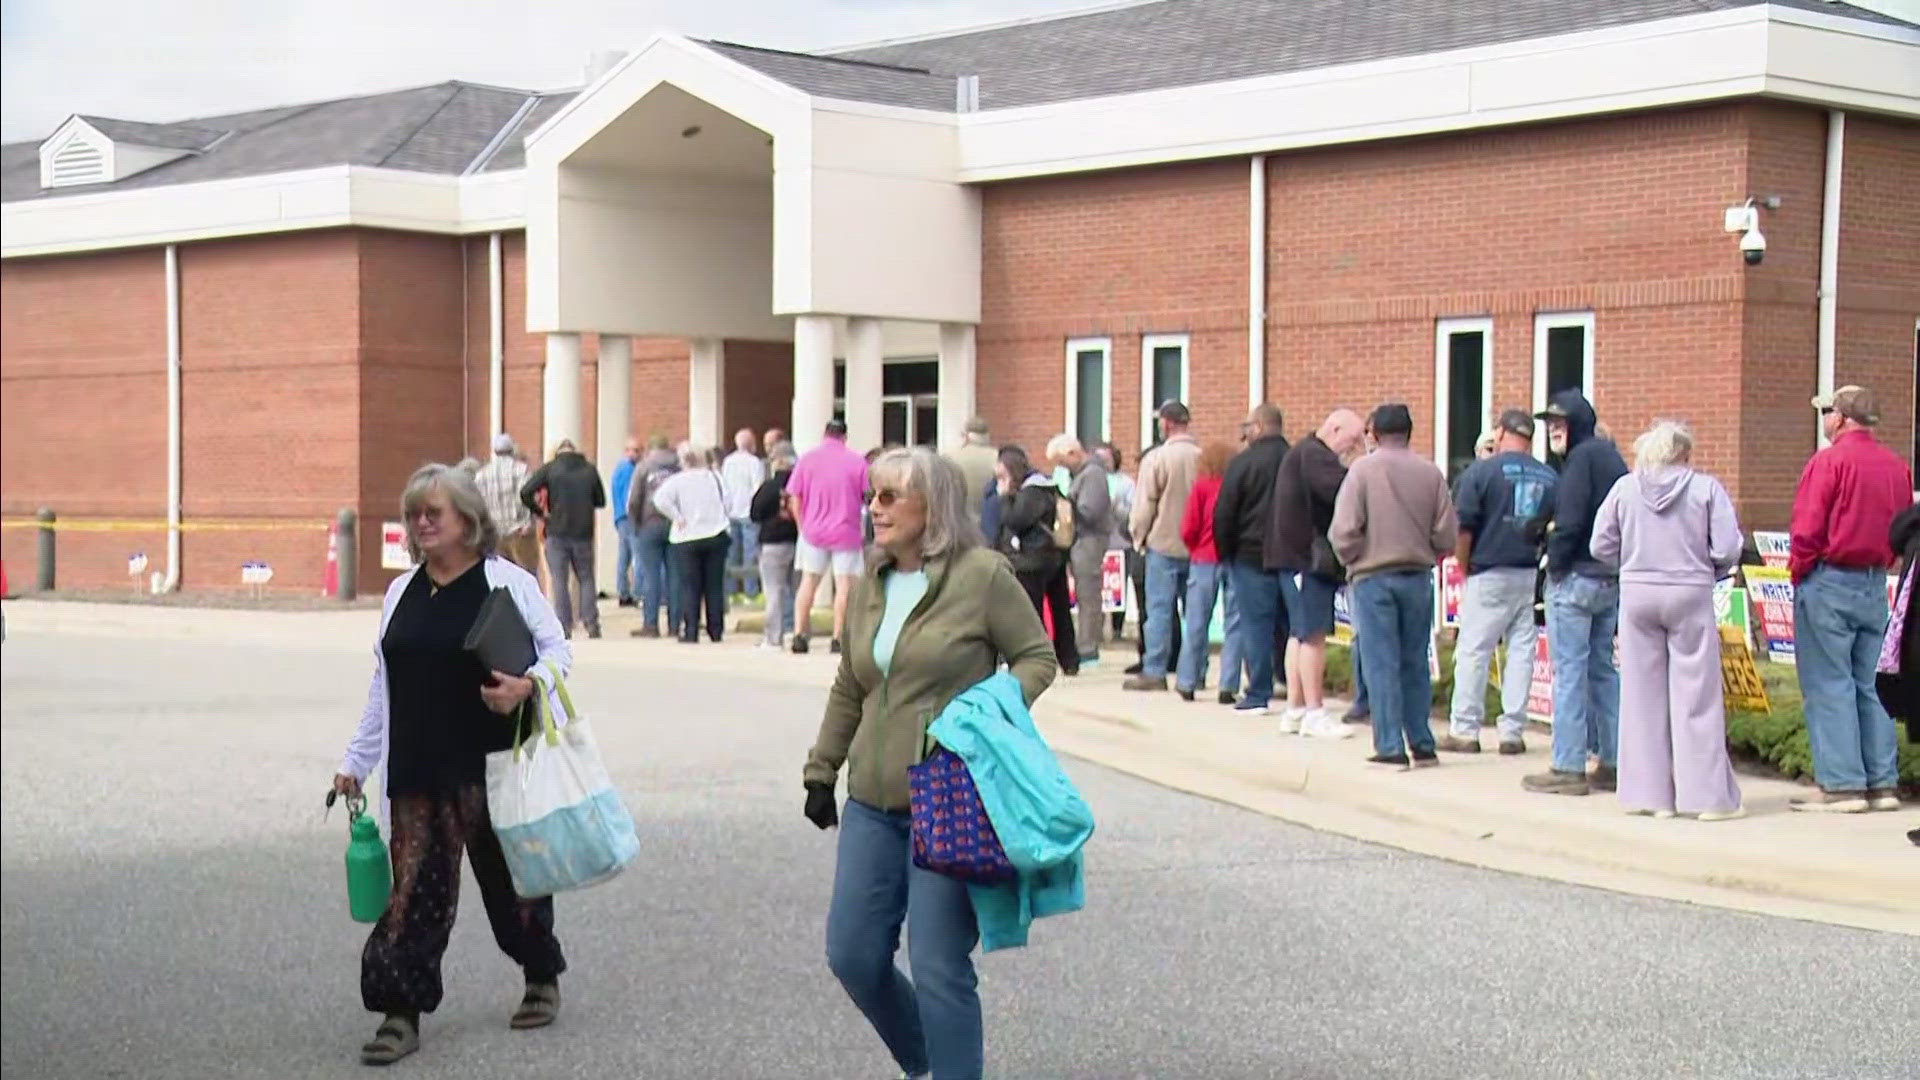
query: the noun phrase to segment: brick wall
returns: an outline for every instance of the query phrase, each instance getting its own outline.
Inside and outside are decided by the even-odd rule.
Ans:
[[[1915,334],[1920,315],[1920,125],[1855,114],[1848,117],[1843,167],[1836,361],[1836,384],[1856,383],[1875,390],[1882,412],[1881,436],[1915,465]]]
[[[983,188],[983,309],[978,335],[977,405],[997,440],[1022,442],[1036,456],[1049,437],[1063,430],[1067,416],[1064,382],[1066,340],[1077,337],[1111,337],[1111,439],[1131,460],[1141,445],[1140,402],[1141,336],[1156,333],[1189,334],[1189,398],[1200,437],[1232,438],[1245,411],[1247,164],[1238,160],[993,184]]]
[[[725,366],[723,409],[723,443],[730,447],[733,432],[745,427],[761,435],[771,426],[791,432],[791,412],[794,393],[793,376],[793,345],[789,342],[766,342],[729,339],[724,344]]]

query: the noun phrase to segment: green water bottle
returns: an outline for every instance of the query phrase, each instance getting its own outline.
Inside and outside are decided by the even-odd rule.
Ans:
[[[350,911],[352,920],[363,923],[376,923],[387,907],[392,883],[391,865],[388,850],[380,835],[377,821],[364,811],[364,799],[359,799],[358,806],[350,799],[350,840],[345,859]]]

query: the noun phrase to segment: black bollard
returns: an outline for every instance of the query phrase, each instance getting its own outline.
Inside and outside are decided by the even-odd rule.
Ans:
[[[337,573],[336,596],[343,601],[353,601],[357,595],[357,557],[356,528],[357,516],[353,508],[340,509],[335,525],[337,560]]]
[[[56,576],[56,531],[54,525],[57,516],[51,508],[41,508],[36,515],[39,524],[37,542],[38,566],[37,591],[48,592],[55,590]]]

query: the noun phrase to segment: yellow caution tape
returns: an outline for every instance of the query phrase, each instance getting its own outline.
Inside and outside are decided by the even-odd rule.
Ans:
[[[29,518],[0,518],[0,529],[28,529],[49,528],[55,531],[94,532],[166,531],[169,526],[165,519],[145,520],[80,519],[45,522]],[[209,520],[183,520],[178,527],[184,532],[251,531],[304,531],[329,530],[334,527],[331,521],[257,521]]]

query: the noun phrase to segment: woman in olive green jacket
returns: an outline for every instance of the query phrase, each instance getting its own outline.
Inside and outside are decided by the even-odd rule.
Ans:
[[[965,506],[965,480],[954,465],[925,448],[888,451],[871,467],[869,507],[875,532],[867,571],[850,592],[844,650],[818,737],[805,767],[806,815],[822,829],[842,825],[827,931],[829,966],[908,1077],[931,1076],[938,1080],[977,1080],[985,1068],[981,1016],[971,955],[979,937],[965,883],[912,866],[907,769],[925,757],[927,728],[953,698],[1008,664],[1030,705],[1057,675],[1056,660],[1039,618],[1004,556],[986,547]],[[893,961],[903,920],[907,928],[912,978],[901,972]],[[836,811],[833,788],[843,763],[849,778],[844,823]]]

